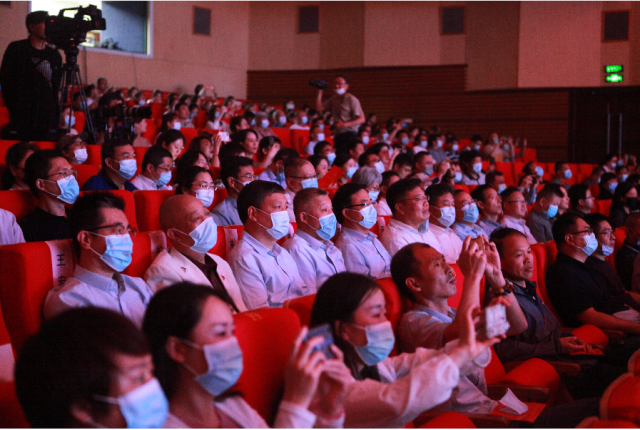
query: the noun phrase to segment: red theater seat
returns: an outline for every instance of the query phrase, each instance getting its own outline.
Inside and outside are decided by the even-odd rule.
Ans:
[[[77,170],[78,174],[77,181],[81,189],[84,184],[89,178],[98,174],[98,170],[97,166],[89,164],[83,164],[79,165],[72,165]]]
[[[184,127],[180,129],[180,131],[183,135],[185,139],[184,143],[184,147],[187,148],[189,144],[189,143],[193,138],[197,137],[198,133],[197,129],[190,127]]]
[[[217,226],[217,240],[216,244],[209,252],[219,256],[224,259],[226,259],[228,254],[237,244],[241,238],[244,226],[240,225],[236,226]]]
[[[640,421],[640,377],[629,373],[625,373],[614,381],[605,391],[600,402],[600,416],[602,420],[620,420],[629,421],[639,425]]]
[[[316,295],[310,295],[288,300],[284,302],[283,307],[291,309],[296,312],[302,326],[309,326],[311,314]]]
[[[271,129],[277,137],[281,140],[283,148],[284,147],[291,147],[290,136],[290,130],[287,128],[274,128],[276,127],[272,128]]]
[[[134,244],[131,264],[123,271],[125,275],[142,278],[144,274],[158,254],[163,250],[167,248],[167,241],[164,232],[146,232],[142,233],[138,233],[133,241]]]
[[[475,424],[464,414],[455,412],[444,412],[423,424],[416,424],[418,428],[477,428]]]
[[[95,145],[87,144],[86,147],[88,155],[88,158],[85,164],[90,164],[96,166],[102,166],[101,157],[101,145]]]
[[[597,212],[604,215],[608,217],[610,214],[610,209],[612,202],[611,198],[607,200],[596,200],[595,203],[596,203],[598,208]]]
[[[133,191],[133,194],[135,204],[136,218],[139,220],[138,225],[140,232],[161,230],[161,227],[159,219],[159,213],[161,205],[170,197],[175,195],[175,191],[171,190],[149,191],[143,190]]]
[[[28,428],[30,427],[20,405],[15,392],[15,386],[13,382],[0,382],[0,428]]]
[[[305,148],[309,141],[310,130],[299,130],[293,129],[295,130],[290,130],[290,137],[292,146],[298,153],[303,154]]]
[[[8,191],[0,191],[0,208],[8,211],[14,214],[17,220],[19,221],[26,215],[32,212],[38,206],[38,201],[29,190],[20,190],[12,191],[6,190]]]

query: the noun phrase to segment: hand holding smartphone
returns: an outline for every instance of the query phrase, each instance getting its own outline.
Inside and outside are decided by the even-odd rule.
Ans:
[[[315,337],[323,337],[323,342],[319,345],[314,348],[312,352],[319,351],[323,352],[323,353],[327,359],[332,359],[336,358],[335,354],[332,352],[330,347],[334,342],[333,336],[331,328],[329,324],[323,324],[309,330],[308,334],[305,336],[304,343],[311,339]]]

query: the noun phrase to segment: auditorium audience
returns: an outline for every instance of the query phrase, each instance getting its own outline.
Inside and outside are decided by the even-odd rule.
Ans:
[[[398,174],[390,170],[386,171],[382,174],[382,181],[380,184],[380,194],[378,198],[377,203],[375,206],[378,216],[391,216],[392,212],[386,200],[386,194],[389,187],[394,183],[400,180]]]
[[[62,152],[69,163],[73,165],[83,164],[88,159],[88,155],[86,145],[81,136],[75,135],[64,135],[59,138],[56,144],[56,149]]]
[[[314,166],[307,159],[300,157],[293,157],[288,160],[284,167],[286,184],[287,186],[284,193],[288,206],[287,210],[291,222],[294,222],[295,217],[293,201],[296,193],[303,189],[312,188],[318,188],[318,181]]]
[[[333,165],[337,155],[334,148],[332,147],[330,143],[325,140],[319,142],[314,146],[313,155],[320,155],[326,157],[330,165]]]
[[[178,117],[181,127],[188,128],[194,128],[193,124],[190,118],[190,112],[189,105],[184,102],[180,102],[175,106],[174,111]]]
[[[501,222],[503,226],[518,230],[526,236],[530,244],[536,244],[537,240],[533,236],[529,228],[526,224],[525,218],[527,214],[527,204],[521,191],[515,187],[509,187],[500,194],[502,202],[503,214]]]
[[[538,243],[544,243],[553,240],[552,229],[553,219],[558,213],[558,208],[563,197],[561,190],[561,185],[556,183],[545,185],[543,189],[538,193],[536,201],[532,208],[526,216],[526,225],[529,229],[532,235]]]
[[[196,166],[208,169],[209,165],[206,155],[202,152],[198,150],[189,150],[184,153],[176,162],[176,171],[179,176],[181,172],[191,166]]]
[[[246,185],[238,195],[238,212],[244,227],[241,239],[228,256],[228,260],[238,283],[244,303],[249,310],[263,307],[281,307],[286,300],[310,294],[309,289],[304,283],[290,254],[276,242],[286,236],[290,227],[290,223],[284,191],[278,184],[258,180]]]
[[[503,227],[500,221],[500,217],[502,214],[502,201],[500,196],[496,190],[488,185],[485,184],[477,187],[471,192],[471,196],[475,201],[480,213],[480,216],[477,222],[477,225],[484,230],[487,235],[490,235],[495,230]]]
[[[474,199],[466,192],[462,190],[455,190],[454,194],[455,208],[455,222],[451,226],[452,229],[463,242],[467,236],[471,236],[473,239],[477,239],[481,235],[488,237],[487,232],[481,227],[477,223],[479,219],[479,209]]]
[[[429,227],[429,201],[422,187],[420,180],[416,178],[399,180],[390,185],[387,191],[387,201],[393,216],[381,235],[380,240],[391,257],[406,245],[417,242],[428,244],[437,250],[441,250],[440,243]]]
[[[482,159],[479,153],[474,150],[463,152],[460,157],[460,165],[462,170],[463,176],[461,183],[465,185],[481,185],[485,184],[485,176],[482,170]]]
[[[210,207],[213,202],[216,187],[210,170],[197,166],[191,166],[181,169],[177,174],[176,187],[176,194],[184,194],[196,197],[207,207]]]
[[[338,222],[343,227],[334,241],[337,248],[342,252],[347,270],[364,275],[372,279],[384,278],[390,276],[390,266],[391,258],[386,250],[375,234],[370,232],[377,220],[377,214],[365,185],[350,183],[339,188],[333,199],[333,210]]]
[[[632,289],[632,281],[634,278],[634,262],[637,258],[640,252],[640,213],[632,213],[625,219],[625,230],[626,236],[621,248],[615,253],[615,267],[626,290],[640,293],[640,289]]]
[[[152,359],[145,335],[132,322],[113,311],[92,307],[70,310],[44,323],[34,335],[28,339],[20,351],[16,362],[15,375],[16,394],[29,424],[34,428],[78,428],[82,427],[123,428],[161,428],[167,418],[169,406],[161,387],[154,375]]]
[[[133,178],[137,170],[136,155],[135,151],[129,142],[123,139],[112,139],[101,146],[101,154],[102,170],[96,175],[88,179],[82,187],[82,191],[99,191],[122,190],[133,191],[138,189],[128,180]]]
[[[79,194],[79,186],[76,179],[77,173],[59,150],[45,149],[34,153],[28,158],[24,169],[25,181],[38,201],[38,204],[34,211],[24,216],[19,223],[23,233],[25,241],[32,242],[65,239],[70,238],[67,222],[67,215],[65,204],[74,204]]]
[[[312,155],[307,158],[313,166],[316,172],[317,177],[319,181],[328,173],[330,166],[329,162],[328,162],[327,158],[320,155]],[[328,186],[325,188],[333,188]],[[337,188],[337,183],[336,186]]]
[[[148,285],[141,279],[121,274],[131,263],[133,248],[132,234],[135,238],[136,230],[130,228],[124,209],[124,202],[121,198],[109,193],[96,192],[87,194],[79,198],[69,212],[69,229],[77,256],[77,263],[73,276],[47,293],[44,305],[44,316],[48,319],[69,309],[80,307],[95,306],[113,310],[127,317],[140,327],[147,304],[153,294]]]
[[[24,172],[26,160],[35,152],[39,151],[39,148],[30,142],[19,142],[10,146],[6,153],[6,168],[2,175],[2,190],[28,190],[29,188],[25,181],[25,174]]]
[[[442,184],[436,184],[427,188],[426,195],[428,198],[430,215],[429,222],[429,230],[433,232],[440,245],[441,252],[444,256],[448,264],[455,263],[462,249],[462,241],[450,227],[455,221],[456,216],[455,201],[453,197],[454,190],[450,185]]]
[[[147,120],[143,118],[133,118],[132,139],[132,146],[137,147],[150,147],[152,146],[148,139],[142,135],[147,132]]]
[[[583,184],[588,185],[596,185],[600,183],[601,182],[601,178],[605,171],[602,166],[597,166],[593,168],[592,172],[589,177],[586,178],[583,182]]]
[[[153,146],[146,151],[142,161],[142,171],[130,182],[139,190],[148,190],[152,191],[161,190],[173,190],[172,186],[168,185],[172,177],[172,167],[173,159],[170,152],[163,148],[158,146]]]
[[[245,157],[229,157],[225,159],[220,171],[220,177],[228,193],[228,197],[216,206],[212,211],[212,216],[217,226],[238,225],[242,225],[238,212],[237,205],[237,200],[239,192],[248,184],[257,179],[254,173],[252,161]]]
[[[567,212],[580,216],[584,216],[588,214],[593,210],[595,202],[595,198],[593,197],[588,185],[584,184],[576,184],[571,187],[568,192],[571,210]]]
[[[346,271],[345,264],[341,251],[330,241],[336,235],[337,221],[336,217],[332,210],[331,200],[327,191],[316,188],[309,188],[298,191],[293,202],[297,229],[295,235],[286,241],[283,246],[290,254],[297,266],[304,283],[309,289],[310,294],[316,293],[318,288],[332,275]]]
[[[533,205],[537,198],[537,192],[539,184],[543,183],[540,176],[539,178],[536,174],[527,174],[520,179],[517,187],[522,194],[524,198],[527,205]]]
[[[555,163],[554,170],[554,174],[552,179],[552,183],[560,185],[567,190],[571,187],[571,184],[567,181],[572,178],[572,172],[567,162],[565,161],[560,161]]]
[[[629,214],[640,211],[640,206],[638,202],[638,193],[636,188],[630,183],[619,183],[615,191],[613,200],[610,209],[609,221],[614,229],[625,225],[625,220]]]

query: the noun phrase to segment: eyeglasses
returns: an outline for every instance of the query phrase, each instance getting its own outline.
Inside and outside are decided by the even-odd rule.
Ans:
[[[569,233],[572,235],[589,234],[589,235],[593,233],[593,231],[590,227],[589,229],[573,233]]]
[[[398,202],[412,201],[421,202],[428,202],[430,201],[430,197],[428,196],[419,196],[417,197],[400,200]]]
[[[373,188],[367,190],[370,191],[378,192],[380,191],[380,187],[378,186],[377,187],[373,187]]]
[[[62,175],[64,179],[73,175],[77,180],[77,176],[78,172],[74,169],[72,168],[69,170],[66,169],[62,171],[55,174],[49,175],[46,177],[49,178],[55,176]]]
[[[207,190],[211,189],[215,190],[217,188],[215,184],[216,183],[202,183],[198,185],[194,184],[192,189],[193,191],[198,190]]]
[[[601,235],[605,235],[609,236],[615,232],[611,229],[608,229],[601,232],[597,233],[594,234]]]
[[[125,227],[123,224],[117,223],[116,224],[106,225],[93,228],[89,229],[86,229],[86,231],[92,232],[97,230],[109,228],[115,228],[115,234],[118,235],[130,234],[134,239],[137,233],[137,229],[128,227]]]
[[[362,204],[361,204],[346,206],[346,208],[350,208],[361,207],[365,208],[373,205],[374,204],[370,201]]]
[[[318,175],[312,175],[314,176],[306,177],[292,176],[289,178],[301,180],[318,179]]]
[[[527,202],[524,200],[514,200],[510,201],[506,201],[503,203],[513,203],[520,204],[524,204]]]
[[[474,204],[475,204],[478,202],[474,199],[470,200],[469,200],[462,203],[462,207],[468,206]]]
[[[247,179],[248,180],[257,180],[258,176],[258,175],[248,173],[244,175],[239,175],[237,178],[238,180],[245,179],[245,183]]]

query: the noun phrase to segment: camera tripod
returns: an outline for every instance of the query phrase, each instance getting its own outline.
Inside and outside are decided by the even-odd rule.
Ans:
[[[65,50],[65,63],[62,67],[63,71],[57,95],[57,105],[54,109],[49,129],[49,140],[54,141],[57,139],[59,123],[62,123],[63,112],[63,108],[67,100],[71,100],[70,111],[70,117],[74,115],[73,97],[77,85],[81,100],[81,109],[85,116],[85,129],[89,134],[88,143],[97,143],[96,134],[88,108],[87,104],[87,100],[77,60],[79,50],[77,46],[73,46]],[[67,133],[71,130],[70,120],[65,126]],[[55,115],[55,109],[58,109],[59,115]],[[71,98],[69,96],[71,91]]]

